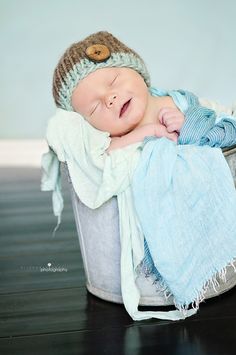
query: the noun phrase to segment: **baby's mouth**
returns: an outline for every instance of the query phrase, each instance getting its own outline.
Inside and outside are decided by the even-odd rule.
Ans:
[[[126,111],[129,106],[131,99],[130,99],[126,102],[125,103],[121,108],[119,116],[120,119]]]

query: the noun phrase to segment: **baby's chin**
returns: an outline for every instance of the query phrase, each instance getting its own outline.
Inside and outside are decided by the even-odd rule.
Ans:
[[[110,131],[110,136],[113,137],[120,137],[125,135],[132,131],[134,129],[131,127],[123,129],[122,129],[111,132]]]
[[[121,137],[127,134],[133,130],[131,129],[129,130],[116,132],[110,133],[110,135],[112,138],[115,137]]]
[[[124,120],[122,126],[118,127],[112,132],[110,132],[110,136],[113,137],[120,137],[127,134],[132,131],[138,126],[141,121],[139,117],[138,116],[134,117],[127,117],[125,121]]]

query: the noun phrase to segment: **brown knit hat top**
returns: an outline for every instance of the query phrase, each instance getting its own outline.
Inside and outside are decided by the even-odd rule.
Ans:
[[[141,75],[148,86],[150,86],[150,77],[144,62],[138,54],[121,42],[111,34],[107,32],[101,31],[91,35],[79,42],[72,44],[65,52],[59,61],[53,75],[53,94],[55,102],[57,106],[66,110],[73,111],[71,104],[71,99],[72,93],[78,83],[90,73],[100,68],[111,67],[126,67],[134,69]]]

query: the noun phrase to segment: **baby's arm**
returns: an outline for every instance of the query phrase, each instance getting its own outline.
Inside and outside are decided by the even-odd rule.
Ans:
[[[177,142],[177,135],[175,132],[171,133],[167,132],[167,130],[165,126],[160,124],[151,123],[139,127],[137,128],[125,135],[120,137],[112,137],[110,145],[106,151],[108,153],[112,150],[122,148],[131,144],[142,141],[146,136],[166,137],[173,141]]]

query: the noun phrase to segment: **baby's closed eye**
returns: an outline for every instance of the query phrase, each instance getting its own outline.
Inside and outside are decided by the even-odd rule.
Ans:
[[[111,83],[109,84],[112,85],[115,83],[115,82],[118,76],[118,73],[113,79]]]
[[[92,115],[96,110],[99,105],[99,101],[93,108],[90,114],[91,117]]]

